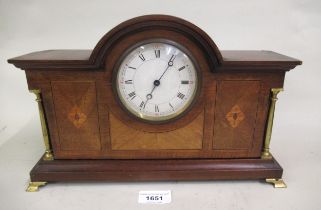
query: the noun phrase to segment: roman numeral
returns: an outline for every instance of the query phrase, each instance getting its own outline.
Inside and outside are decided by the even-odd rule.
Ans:
[[[170,102],[169,105],[172,109],[173,111],[174,109],[174,108]]]
[[[159,108],[158,105],[155,105],[155,112],[159,112]]]
[[[155,54],[156,58],[160,58],[160,50],[155,50]]]
[[[140,53],[139,58],[143,61],[145,61],[145,59],[142,53],[141,55]]]
[[[131,80],[127,80],[126,79],[125,84],[133,84],[133,81]]]
[[[177,95],[178,98],[182,99],[186,96],[185,95],[179,92]]]
[[[128,95],[131,99],[132,100],[136,97],[136,93],[134,92],[129,93]]]
[[[185,80],[183,80],[182,79],[181,84],[189,84],[189,81]]]
[[[145,108],[145,104],[143,100],[139,106],[141,108]]]
[[[184,67],[186,66],[183,66],[179,68],[178,71],[180,71],[186,68]]]

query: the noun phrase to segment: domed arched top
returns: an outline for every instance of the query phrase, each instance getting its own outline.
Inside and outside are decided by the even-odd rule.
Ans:
[[[134,18],[126,21],[120,24],[114,28],[102,37],[95,47],[90,57],[90,61],[96,66],[103,67],[104,65],[106,56],[111,49],[112,49],[113,45],[123,38],[130,35],[138,32],[156,29],[163,29],[178,32],[183,34],[197,44],[204,53],[205,56],[212,71],[222,64],[222,56],[217,46],[207,34],[202,30],[198,27],[191,23],[182,19],[173,16],[163,15],[147,15]]]
[[[105,68],[106,58],[110,59],[115,58],[113,52],[117,51],[117,47],[121,43],[128,43],[124,40],[131,40],[130,44],[134,43],[133,37],[138,34],[144,34],[140,37],[146,39],[150,38],[145,34],[150,34],[159,35],[156,33],[160,31],[173,34],[171,37],[175,36],[178,40],[183,37],[182,45],[187,40],[200,52],[202,57],[211,71],[237,70],[244,71],[261,69],[262,71],[271,70],[287,71],[302,63],[301,61],[276,53],[269,51],[220,51],[210,37],[202,29],[187,21],[176,17],[165,15],[147,15],[134,18],[126,21],[115,27],[102,37],[93,50],[77,50],[73,49],[51,50],[47,50],[35,52],[9,59],[8,62],[13,64],[17,67],[26,70],[101,70]],[[163,38],[161,34],[156,38]],[[177,34],[179,34],[180,38],[177,38]]]

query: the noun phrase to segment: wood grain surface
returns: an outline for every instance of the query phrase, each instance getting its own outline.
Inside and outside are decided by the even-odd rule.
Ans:
[[[50,141],[54,155],[55,161],[39,161],[31,172],[31,181],[84,181],[93,180],[116,181],[166,180],[196,180],[281,178],[283,170],[275,160],[264,160],[260,158],[265,133],[270,102],[270,88],[282,88],[286,72],[301,64],[299,60],[270,51],[220,51],[211,38],[200,28],[182,19],[164,15],[148,15],[131,19],[120,24],[103,36],[93,50],[49,50],[36,52],[10,59],[7,61],[26,71],[28,88],[41,90],[42,103],[49,131]],[[199,85],[196,98],[186,112],[174,119],[158,124],[140,120],[129,114],[119,101],[114,88],[118,65],[125,51],[137,43],[148,39],[165,39],[178,43],[189,51],[190,56],[194,59],[199,78]]]
[[[40,160],[35,166],[30,173],[31,181],[45,181],[49,182],[62,181],[137,181],[162,181],[193,180],[215,180],[238,179],[251,179],[280,178],[282,177],[283,170],[275,159],[270,160],[254,159],[232,159],[218,160],[208,159],[198,160],[193,160],[62,160],[46,161]]]

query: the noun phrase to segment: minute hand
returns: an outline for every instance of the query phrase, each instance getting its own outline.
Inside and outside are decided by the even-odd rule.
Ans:
[[[172,55],[168,63],[167,67],[163,73],[158,80],[159,82],[161,79],[169,68],[169,67],[173,66],[173,61],[175,60],[176,56]]]
[[[149,94],[148,93],[146,97],[147,99],[144,104],[146,105],[148,101],[152,98],[152,94],[156,87],[160,85],[160,81],[161,79],[169,68],[169,67],[173,66],[173,62],[176,57],[177,56],[172,55],[165,70],[162,74],[159,79],[154,81],[153,86],[154,84],[153,88]]]

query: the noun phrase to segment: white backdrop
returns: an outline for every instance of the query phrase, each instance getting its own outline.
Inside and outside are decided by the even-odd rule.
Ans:
[[[279,94],[271,146],[273,152],[289,167],[284,174],[290,177],[299,174],[309,176],[320,175],[320,169],[321,155],[321,71],[319,62],[321,54],[321,0],[278,0],[260,1],[252,0],[232,1],[226,0],[220,1],[206,0],[202,1],[188,0],[128,0],[106,1],[54,0],[0,0],[0,99],[1,103],[0,116],[0,145],[4,146],[16,137],[22,129],[31,125],[32,132],[40,132],[38,119],[37,106],[33,95],[28,93],[26,80],[24,72],[7,63],[6,59],[34,51],[50,49],[92,49],[103,35],[119,23],[133,17],[148,14],[166,14],[180,17],[194,23],[208,33],[220,49],[231,50],[271,50],[303,60],[303,64],[287,74],[285,81],[285,92]],[[321,206],[314,194],[304,200],[314,207]],[[307,177],[311,182],[311,187],[321,187],[320,180]],[[36,142],[36,148],[43,148],[41,140],[29,139]],[[303,168],[296,168],[296,163],[300,163]],[[301,157],[311,162],[299,161]],[[303,201],[294,200],[303,205]],[[242,206],[246,209],[246,203]],[[303,174],[302,170],[308,171]],[[317,193],[321,195],[320,189]]]

